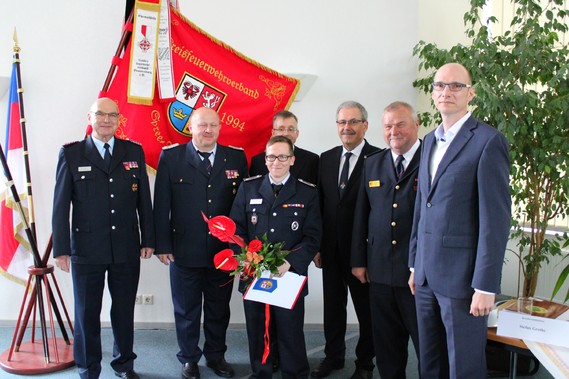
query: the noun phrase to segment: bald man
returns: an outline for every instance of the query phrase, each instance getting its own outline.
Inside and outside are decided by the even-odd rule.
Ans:
[[[213,256],[228,246],[210,234],[201,214],[203,212],[209,217],[228,215],[239,186],[248,173],[246,157],[242,149],[219,145],[217,141],[222,127],[217,113],[211,109],[203,107],[193,111],[190,120],[190,127],[193,139],[188,144],[171,146],[164,149],[160,157],[155,184],[154,215],[157,228],[157,240],[156,253],[161,262],[170,267],[170,279],[178,344],[180,349],[177,356],[182,365],[182,379],[200,378],[198,363],[203,353],[209,367],[220,377],[233,377],[234,370],[224,357],[226,349],[226,333],[230,317],[230,301],[234,279],[223,271],[214,269]],[[203,326],[205,338],[203,350],[198,346],[200,335],[200,324],[203,303]]]
[[[509,157],[507,140],[498,130],[474,118],[468,110],[468,105],[475,95],[471,75],[465,67],[457,63],[444,64],[436,73],[433,82],[432,98],[441,115],[442,123],[425,137],[422,149],[413,225],[410,242],[409,266],[413,271],[409,279],[409,286],[415,295],[419,335],[421,379],[442,378],[473,379],[486,378],[485,348],[487,333],[487,316],[493,307],[495,296],[500,290],[502,265],[510,230],[511,202],[509,190]]]
[[[71,269],[74,293],[75,311],[74,357],[81,378],[98,378],[101,371],[100,314],[106,275],[112,301],[111,310],[111,323],[115,340],[111,365],[117,377],[130,379],[139,377],[132,368],[136,355],[133,351],[133,316],[140,269],[140,258],[149,258],[154,250],[154,230],[151,199],[143,150],[138,144],[116,138],[114,134],[118,127],[120,114],[115,102],[107,98],[100,98],[93,105],[88,113],[88,119],[92,128],[92,135],[83,140],[65,145],[60,151],[57,169],[52,220],[53,240],[53,254],[57,266],[67,273]],[[68,219],[73,204],[71,225]]]

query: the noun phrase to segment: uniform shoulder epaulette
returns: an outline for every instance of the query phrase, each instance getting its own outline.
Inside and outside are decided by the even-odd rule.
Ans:
[[[173,144],[166,146],[163,147],[162,150],[167,150],[173,148],[180,145],[178,144],[180,143],[177,143]]]
[[[127,139],[129,140],[125,140],[127,141],[137,145],[141,146],[143,145],[139,142],[131,139]]]
[[[258,179],[263,177],[263,175],[256,175],[256,176],[245,178],[244,177],[243,181],[247,182],[249,181]]]
[[[70,142],[63,145],[64,148],[71,146],[80,142],[82,141],[72,141],[74,142]]]
[[[308,186],[316,188],[315,187],[317,186],[314,184],[299,178],[297,180],[302,183]]]
[[[239,147],[228,145],[228,147],[233,149],[238,150],[244,151],[245,150],[241,147]]]

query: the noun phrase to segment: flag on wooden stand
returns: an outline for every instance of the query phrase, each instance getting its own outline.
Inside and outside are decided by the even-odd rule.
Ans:
[[[12,195],[7,186],[3,186],[0,195],[0,273],[9,278],[25,285],[28,278],[27,268],[34,264],[30,246],[25,231],[25,226],[17,209]],[[21,118],[20,113],[16,62],[14,62],[9,92],[5,150],[6,158],[15,186],[18,190],[21,204],[26,213],[28,213],[28,200],[22,134],[20,122]],[[2,175],[5,183],[4,172]]]

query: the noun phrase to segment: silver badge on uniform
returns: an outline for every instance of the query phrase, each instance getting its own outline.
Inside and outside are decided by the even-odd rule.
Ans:
[[[251,218],[251,222],[253,225],[257,225],[256,224],[258,220],[256,213],[252,213]]]
[[[292,230],[294,231],[298,230],[299,226],[299,223],[297,221],[293,221],[295,222],[292,222],[291,227]]]

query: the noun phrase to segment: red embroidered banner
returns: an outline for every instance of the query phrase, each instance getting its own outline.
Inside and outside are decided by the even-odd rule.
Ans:
[[[186,143],[191,139],[188,120],[193,110],[202,107],[210,107],[218,112],[222,126],[218,143],[244,148],[249,159],[263,150],[271,134],[273,115],[278,111],[289,108],[300,86],[298,80],[278,73],[246,57],[202,30],[171,8],[171,48],[174,74],[175,100],[161,103],[156,92],[151,106],[127,103],[128,72],[132,46],[141,41],[131,40],[108,91],[99,95],[109,97],[117,101],[121,112],[120,125],[115,136],[141,143],[146,154],[147,164],[156,170],[161,148],[176,143]]]

